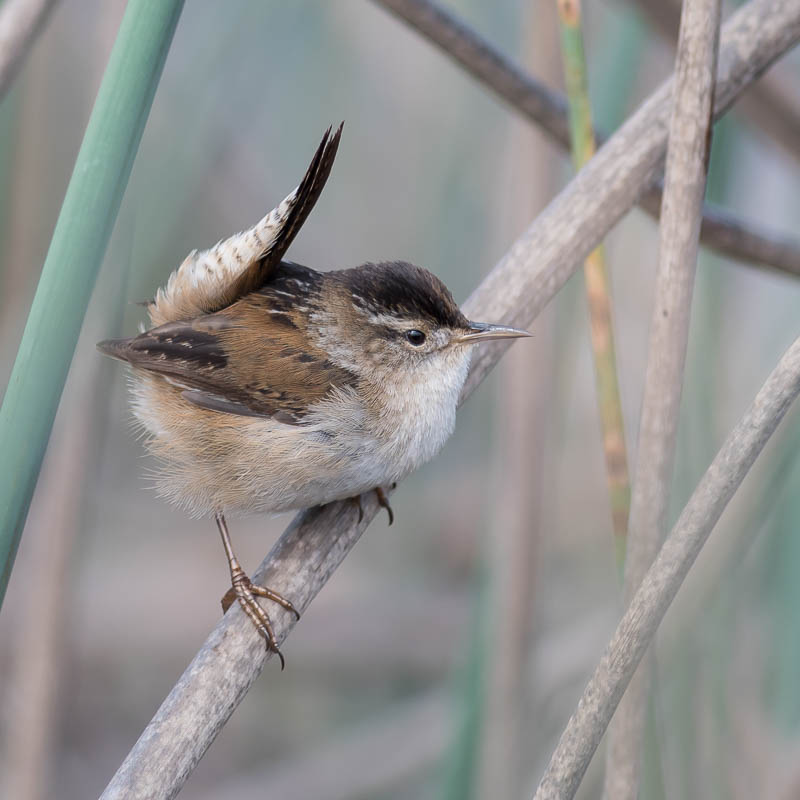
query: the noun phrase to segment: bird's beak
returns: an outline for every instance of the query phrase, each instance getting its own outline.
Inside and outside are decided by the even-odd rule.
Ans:
[[[457,343],[470,343],[493,339],[528,337],[532,335],[528,332],[520,329],[498,325],[478,322],[469,322],[469,331],[455,338],[453,341]]]

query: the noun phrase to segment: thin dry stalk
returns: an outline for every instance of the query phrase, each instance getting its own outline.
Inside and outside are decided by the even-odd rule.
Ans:
[[[23,607],[14,654],[13,668],[8,676],[9,730],[14,732],[8,739],[6,766],[3,783],[5,797],[35,800],[49,796],[50,769],[53,759],[53,739],[58,728],[62,678],[60,666],[64,663],[62,633],[67,612],[68,562],[79,527],[86,474],[75,465],[85,463],[92,444],[91,392],[94,384],[85,363],[72,381],[72,393],[62,405],[60,420],[51,443],[26,527],[29,549],[26,576],[18,575],[16,580],[25,580],[28,599]],[[74,397],[85,393],[88,397]]]
[[[583,694],[562,736],[533,800],[569,800],[574,794],[624,692],[666,612],[718,519],[766,443],[800,391],[800,336],[785,353],[756,396],[751,406],[729,435],[695,490],[628,607]]]
[[[5,96],[34,41],[37,35],[43,30],[48,17],[58,0],[6,0],[0,8],[0,100]]]
[[[394,14],[440,49],[474,78],[489,88],[521,114],[543,129],[564,149],[570,148],[569,130],[566,98],[538,82],[449,11],[429,0],[373,0]],[[706,204],[704,208],[704,222],[701,232],[701,243],[724,256],[751,265],[761,265],[800,276],[800,244],[786,236],[765,230],[760,226],[737,218],[728,211]],[[661,206],[661,187],[655,174],[637,201],[642,208],[654,217],[658,216]],[[601,144],[608,138],[595,131],[597,143]]]
[[[37,275],[29,266],[44,258],[46,243],[42,244],[41,225],[50,218],[42,188],[55,167],[52,159],[53,147],[50,139],[55,123],[48,91],[56,64],[56,53],[46,48],[32,61],[27,71],[25,83],[18,95],[15,112],[17,130],[26,132],[24,136],[15,136],[11,142],[8,196],[11,200],[0,246],[3,265],[0,275],[0,341],[7,344],[6,368],[10,374],[14,351],[11,344],[16,342],[24,322],[28,304]]]
[[[759,265],[772,268],[779,272],[800,276],[800,263],[797,259],[799,252],[797,242],[786,236],[760,228],[756,222],[741,220],[725,209],[706,203],[703,208],[703,216],[700,235],[701,243],[710,247],[713,240],[713,249],[720,255],[746,264]],[[658,208],[661,195],[659,191],[649,191],[640,199],[640,207],[646,210]]]
[[[661,216],[658,264],[638,444],[636,474],[631,505],[629,540],[625,571],[625,600],[629,603],[656,554],[666,532],[666,515],[672,482],[678,420],[697,256],[702,204],[705,191],[710,147],[714,85],[719,41],[720,0],[687,0],[683,10],[676,62],[676,84],[667,157],[664,198]],[[651,670],[646,661],[632,682],[612,726],[606,769],[605,797],[633,800],[639,795],[641,748],[645,726]]]
[[[765,75],[742,100],[737,108],[758,131],[766,134],[782,147],[787,155],[796,159],[800,153],[800,99],[798,95],[796,77],[790,73],[778,70]],[[638,4],[660,35],[670,43],[677,42],[681,10],[681,0],[638,0]]]
[[[590,330],[597,385],[598,404],[602,431],[617,565],[621,577],[624,571],[630,496],[630,486],[621,397],[617,372],[609,280],[604,249],[601,245],[589,254],[584,265],[585,284],[590,315]],[[592,158],[596,152],[583,41],[580,0],[556,0],[558,11],[566,85],[570,111],[570,130],[573,162],[578,170]]]
[[[487,664],[486,697],[476,797],[519,797],[530,783],[530,759],[524,731],[528,714],[524,699],[529,694],[532,623],[536,616],[537,567],[542,536],[541,513],[546,466],[545,447],[551,412],[555,364],[555,344],[552,314],[537,321],[536,334],[524,347],[511,349],[497,375],[498,395],[494,415],[495,437],[491,520],[488,525],[487,540],[490,562],[490,657]],[[496,219],[494,228],[506,243],[514,231],[519,231],[543,208],[560,184],[560,171],[543,141],[530,142],[529,131],[522,121],[512,119],[499,182],[501,190],[494,204]],[[529,5],[523,14],[525,59],[555,80],[559,73],[557,42],[551,34],[557,23],[554,4]]]
[[[665,152],[671,90],[669,83],[654,94],[532,224],[462,307],[472,318],[491,318],[527,326],[554,296],[585,257],[630,208],[658,170]],[[174,797],[263,668],[268,654],[237,606],[223,618],[184,673],[106,789],[102,798]],[[352,504],[340,503],[302,512],[294,519],[254,578],[291,598],[303,611],[379,510],[372,494],[364,498],[364,519],[359,525]],[[769,0],[754,0],[735,14],[725,28],[716,95],[716,112],[721,114],[762,70],[800,40],[800,4]],[[476,354],[462,397],[470,395],[506,348],[487,345]],[[276,610],[274,624],[279,641],[283,641],[294,623],[293,617]]]

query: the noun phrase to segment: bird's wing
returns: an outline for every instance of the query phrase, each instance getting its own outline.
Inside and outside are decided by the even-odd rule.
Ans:
[[[310,407],[334,393],[354,385],[356,379],[352,373],[331,363],[325,352],[309,344],[306,336],[282,314],[271,315],[257,306],[258,293],[219,313],[159,326],[133,338],[101,342],[98,346],[102,352],[128,362],[135,367],[159,374],[178,387],[187,401],[203,408],[236,415],[269,417],[286,424],[301,424]]]
[[[318,199],[328,178],[340,141],[343,122],[333,134],[327,130],[303,178],[297,188],[252,228],[217,243],[213,248],[201,252],[193,251],[173,273],[148,306],[151,322],[155,326],[192,319],[202,314],[214,313],[232,304],[238,299],[262,286],[280,261]]]

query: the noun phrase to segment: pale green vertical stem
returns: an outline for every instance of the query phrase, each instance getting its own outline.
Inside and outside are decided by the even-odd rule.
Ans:
[[[627,530],[630,501],[630,486],[621,402],[617,373],[612,321],[609,281],[602,245],[587,257],[584,268],[587,296],[589,306],[591,336],[598,392],[598,399],[607,472],[617,564],[621,576],[624,569]],[[576,169],[580,169],[595,153],[595,144],[590,103],[588,92],[579,0],[557,0],[560,33],[567,91],[572,155]]]
[[[613,333],[610,287],[604,251],[602,244],[588,256],[584,265],[585,282],[590,314],[590,327],[611,509],[617,567],[621,581],[624,574],[631,492]],[[595,154],[595,142],[582,31],[580,0],[557,0],[560,33],[569,111],[569,121],[572,157],[577,171]],[[651,784],[650,798],[663,796],[659,750],[652,697],[649,704],[644,746],[650,775],[654,778]]]
[[[127,181],[184,0],[129,0],[62,206],[0,413],[0,602],[2,601],[66,376],[89,299]]]

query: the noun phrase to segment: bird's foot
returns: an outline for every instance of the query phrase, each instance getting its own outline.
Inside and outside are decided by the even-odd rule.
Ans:
[[[234,601],[238,601],[243,610],[253,623],[260,635],[265,639],[266,647],[277,655],[280,660],[282,671],[285,666],[285,660],[279,648],[270,619],[267,614],[257,601],[256,596],[264,597],[273,601],[292,613],[300,620],[300,615],[292,603],[279,594],[267,588],[252,583],[248,576],[242,570],[237,570],[232,577],[232,585],[221,601],[223,613],[227,612]]]
[[[379,506],[386,509],[389,517],[389,525],[392,525],[394,518],[394,513],[389,503],[388,498],[384,490],[380,487],[374,488]],[[357,524],[362,522],[364,514],[360,495],[352,497],[348,501],[353,504],[358,511],[358,517]],[[394,489],[396,486],[396,482],[391,488]]]
[[[349,502],[354,505],[358,512],[358,517],[357,524],[361,523],[363,519],[363,509],[360,495],[358,495],[353,497],[349,498]]]
[[[216,511],[215,518],[227,557],[231,576],[231,588],[222,599],[223,613],[227,611],[234,601],[238,600],[240,606],[253,623],[259,633],[265,640],[267,649],[277,653],[283,671],[285,662],[278,645],[269,617],[256,600],[257,595],[271,600],[294,614],[299,621],[300,615],[291,602],[287,600],[277,593],[267,588],[253,584],[240,565],[234,553],[226,521],[222,511]]]

